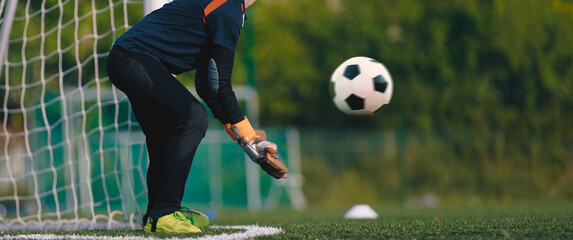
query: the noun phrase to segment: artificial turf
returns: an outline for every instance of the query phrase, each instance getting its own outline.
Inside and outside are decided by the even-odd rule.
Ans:
[[[314,208],[301,211],[296,211],[289,209],[280,209],[251,212],[239,209],[224,209],[218,211],[219,217],[211,220],[212,225],[253,225],[279,227],[284,231],[278,235],[258,237],[257,239],[573,239],[573,203],[548,203],[538,204],[534,203],[518,204],[508,204],[469,206],[444,206],[433,208],[410,208],[398,206],[374,206],[380,217],[373,220],[345,220],[343,216],[346,209]],[[152,234],[137,230],[59,231],[35,232],[65,235],[73,234],[82,235],[113,236],[134,236],[164,238],[194,238],[236,232],[241,230],[207,228],[200,234]],[[7,234],[13,235],[21,233],[0,233],[0,239]]]

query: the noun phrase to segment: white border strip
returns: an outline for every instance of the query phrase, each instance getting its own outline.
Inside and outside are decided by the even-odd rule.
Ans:
[[[245,239],[249,239],[261,236],[276,235],[283,232],[281,228],[269,227],[261,227],[256,225],[240,226],[219,226],[215,225],[210,227],[216,229],[240,229],[245,230],[244,232],[232,233],[225,233],[218,235],[209,235],[196,238],[160,238],[136,236],[104,236],[82,235],[70,234],[72,235],[42,234],[32,234],[10,235],[0,236],[0,240],[17,240],[21,239],[42,240],[71,239],[69,240],[161,240],[226,240]]]

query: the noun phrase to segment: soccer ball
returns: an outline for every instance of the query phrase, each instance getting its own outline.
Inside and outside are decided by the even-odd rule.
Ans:
[[[343,113],[354,115],[370,115],[377,111],[390,102],[393,91],[393,81],[386,67],[381,63],[373,59],[366,57],[355,57],[345,61],[332,73],[330,84],[331,94],[334,103]]]

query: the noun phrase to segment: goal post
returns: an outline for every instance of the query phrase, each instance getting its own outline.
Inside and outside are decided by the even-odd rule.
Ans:
[[[144,14],[146,15],[157,9],[161,7],[165,4],[172,1],[173,0],[144,0],[143,5],[144,3]]]
[[[0,231],[137,228],[147,203],[146,173],[148,158],[143,135],[125,95],[110,84],[105,68],[108,54],[113,42],[152,9],[148,4],[153,1],[115,0],[0,0],[0,125]],[[184,198],[185,203],[203,207],[242,206],[253,210],[278,206],[285,197],[294,208],[302,209],[306,203],[302,193],[297,129],[277,129],[268,131],[280,142],[280,152],[291,171],[287,180],[275,181],[263,175],[256,165],[251,162],[221,129],[211,127],[199,149],[188,184],[198,195]],[[237,96],[246,106],[246,111],[255,125],[258,118],[258,99],[255,89],[237,86]],[[229,162],[237,163],[236,168],[244,170],[239,174],[231,174],[237,179],[230,179],[224,172]],[[166,1],[154,1],[154,7],[161,7]]]
[[[2,75],[3,62],[5,58],[8,45],[9,36],[11,31],[17,4],[17,0],[8,0],[6,7],[6,10],[4,14],[2,25],[0,29],[0,75]],[[3,6],[0,6],[0,16],[3,12]]]

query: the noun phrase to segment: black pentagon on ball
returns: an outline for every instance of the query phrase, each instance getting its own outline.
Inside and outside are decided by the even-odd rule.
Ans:
[[[388,82],[386,81],[382,75],[379,75],[373,78],[374,86],[375,90],[379,92],[385,93],[386,90],[388,86]]]
[[[350,80],[352,80],[358,76],[359,74],[360,76],[360,70],[358,65],[354,64],[352,65],[348,65],[345,69],[343,75],[344,76]]]
[[[351,95],[345,99],[345,101],[349,106],[352,110],[360,110],[364,109],[365,105],[365,100],[362,98],[356,95],[353,94]]]

